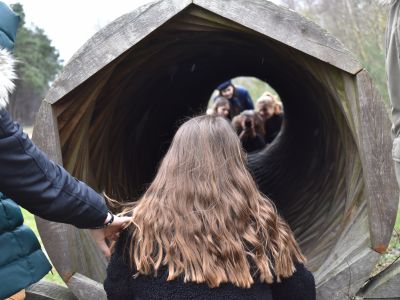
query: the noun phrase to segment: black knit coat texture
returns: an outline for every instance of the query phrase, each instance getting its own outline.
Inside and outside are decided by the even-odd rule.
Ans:
[[[117,244],[107,269],[107,277],[104,284],[108,299],[113,300],[127,299],[144,300],[168,299],[181,300],[293,300],[315,300],[315,284],[313,275],[305,268],[303,264],[296,263],[296,271],[291,277],[284,279],[279,283],[268,284],[256,281],[250,288],[241,288],[229,283],[222,284],[216,288],[209,288],[207,284],[199,284],[191,282],[186,283],[181,279],[167,281],[168,273],[167,267],[159,270],[157,276],[143,276],[145,275],[133,276],[137,273],[135,269],[130,268],[127,257],[123,257],[129,252],[123,250],[126,244],[126,237],[123,235]]]

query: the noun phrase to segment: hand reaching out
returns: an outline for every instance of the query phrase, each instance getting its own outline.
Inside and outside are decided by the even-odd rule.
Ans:
[[[114,220],[111,224],[106,227],[98,229],[90,229],[90,232],[94,240],[100,249],[106,257],[110,257],[111,253],[110,248],[106,243],[106,239],[114,240],[115,242],[119,238],[120,232],[126,228],[129,224],[131,219],[130,217],[121,217],[114,215]]]

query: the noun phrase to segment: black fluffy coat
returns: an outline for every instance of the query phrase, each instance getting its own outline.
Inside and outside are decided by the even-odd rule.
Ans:
[[[289,278],[284,279],[281,283],[275,283],[271,285],[264,283],[257,282],[247,289],[237,287],[230,283],[221,285],[217,288],[209,288],[206,284],[184,283],[182,279],[170,281],[166,281],[168,274],[168,270],[164,268],[160,270],[158,276],[145,276],[141,275],[136,278],[133,275],[137,272],[130,268],[126,258],[123,258],[123,250],[125,244],[123,236],[117,244],[115,253],[112,256],[107,271],[107,277],[104,284],[108,299],[113,300],[127,299],[144,300],[168,299],[181,300],[256,300],[315,300],[315,284],[313,275],[301,264],[296,264],[297,271]]]

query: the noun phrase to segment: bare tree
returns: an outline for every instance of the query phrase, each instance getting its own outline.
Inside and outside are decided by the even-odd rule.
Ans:
[[[281,2],[314,21],[340,39],[343,44],[356,55],[366,69],[370,72],[386,101],[388,101],[384,63],[384,38],[387,15],[387,11],[381,7],[376,0],[339,0],[335,1],[327,0],[300,0],[296,1],[290,0],[281,0]]]

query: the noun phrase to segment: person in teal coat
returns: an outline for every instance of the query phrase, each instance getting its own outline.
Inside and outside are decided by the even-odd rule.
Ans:
[[[16,77],[13,67],[14,61],[11,52],[13,48],[19,21],[19,17],[5,4],[0,1],[0,299],[4,299],[40,280],[51,269],[51,265],[42,251],[39,243],[32,230],[23,224],[23,218],[18,204],[22,206],[31,212],[47,220],[71,224],[79,228],[89,228],[93,238],[105,255],[110,256],[110,250],[104,240],[109,237],[116,237],[129,221],[129,217],[118,217],[109,212],[103,197],[84,183],[77,180],[61,167],[50,160],[29,138],[18,124],[14,122],[6,109],[8,101],[8,94],[12,92],[13,86],[13,81]]]
[[[31,229],[23,224],[23,217],[19,206],[0,192],[0,276],[1,280],[0,289],[0,299],[8,297],[22,289],[38,281],[48,273],[53,268],[42,251],[39,243],[35,235]]]

